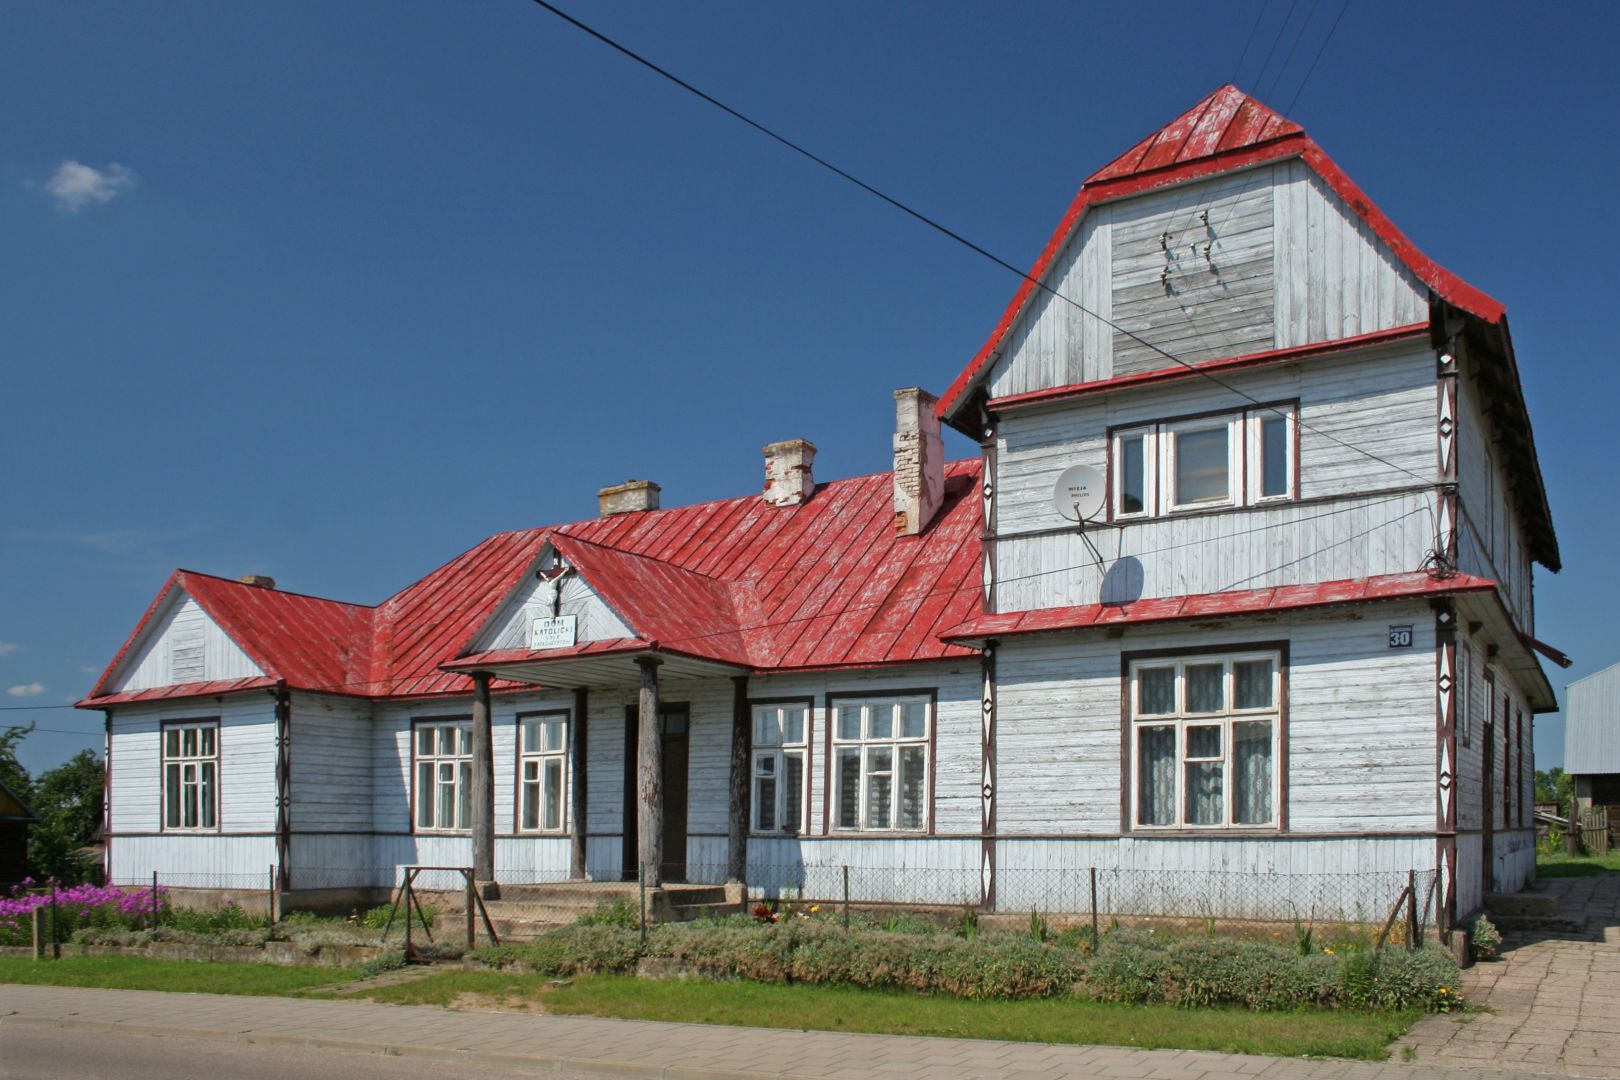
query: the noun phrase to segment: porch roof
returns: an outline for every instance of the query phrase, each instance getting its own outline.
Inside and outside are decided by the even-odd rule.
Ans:
[[[443,665],[444,670],[466,675],[484,671],[507,682],[561,688],[598,687],[635,685],[641,680],[637,660],[652,658],[659,661],[661,679],[699,678],[747,674],[749,667],[662,647],[656,639],[627,638],[583,643],[567,648],[539,650],[513,649],[488,652],[455,660]]]

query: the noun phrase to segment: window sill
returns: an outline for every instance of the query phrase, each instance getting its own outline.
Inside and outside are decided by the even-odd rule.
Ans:
[[[1132,828],[1125,834],[1132,837],[1185,839],[1194,838],[1273,838],[1287,834],[1275,825],[1259,826],[1166,826],[1160,827],[1139,825]]]

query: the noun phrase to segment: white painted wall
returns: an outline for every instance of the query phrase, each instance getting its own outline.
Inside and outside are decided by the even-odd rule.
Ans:
[[[177,590],[166,607],[148,626],[141,640],[125,660],[111,682],[112,692],[133,691],[190,683],[230,680],[263,676],[264,672],[184,590]]]
[[[1089,530],[1111,572],[1106,582],[1075,530],[1059,517],[1051,502],[1052,483],[1070,465],[1087,464],[1107,474],[1109,429],[1245,405],[1229,390],[1200,380],[1112,393],[1003,417],[997,436],[996,610],[1009,611],[1364,577],[1417,570],[1435,541],[1434,496],[1412,488],[1435,475],[1435,392],[1433,352],[1408,342],[1224,377],[1231,385],[1259,402],[1299,400],[1299,503],[1159,517]]]
[[[1467,370],[1458,379],[1459,568],[1466,572],[1495,580],[1510,611],[1528,633],[1534,633],[1533,588],[1532,569],[1501,454],[1495,446],[1491,422],[1485,415],[1481,389]]]
[[[1011,329],[988,380],[992,398],[1176,366],[1136,337],[1189,362],[1326,342],[1427,320],[1428,292],[1300,159],[1290,159],[1092,207],[1054,263],[1047,280],[1055,291],[1136,335],[1120,333],[1068,303],[1041,292]]]

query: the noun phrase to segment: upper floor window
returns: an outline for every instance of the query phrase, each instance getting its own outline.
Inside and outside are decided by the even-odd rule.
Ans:
[[[1129,667],[1133,821],[1138,828],[1264,827],[1278,821],[1277,747],[1280,735],[1281,661],[1277,651],[1132,661]]]
[[[163,826],[165,831],[214,830],[218,828],[218,721],[210,720],[163,725],[162,753],[164,783],[163,800]]]
[[[420,721],[415,728],[415,826],[418,831],[461,831],[471,827],[471,721]]]
[[[926,694],[837,700],[832,706],[834,827],[838,829],[866,831],[921,831],[927,827],[928,782],[932,704]]]
[[[805,702],[756,704],[753,708],[752,795],[753,831],[763,833],[801,834],[804,807],[804,782],[807,747],[807,719],[809,711]]]
[[[554,713],[519,717],[519,755],[518,772],[519,828],[524,831],[561,831],[565,822],[565,762],[567,747],[568,713]]]
[[[1115,518],[1147,517],[1206,508],[1254,505],[1293,498],[1297,487],[1297,463],[1295,449],[1295,404],[1286,403],[1237,412],[1201,416],[1115,430],[1111,435],[1113,511]]]

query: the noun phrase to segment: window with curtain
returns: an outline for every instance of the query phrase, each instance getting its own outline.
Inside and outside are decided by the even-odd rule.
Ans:
[[[413,795],[415,810],[415,827],[417,831],[462,831],[470,828],[471,766],[471,721],[421,721],[415,727],[415,781]]]
[[[932,722],[930,697],[910,695],[864,699],[836,699],[832,707],[833,760],[832,769],[833,826],[840,831],[922,831],[927,827],[929,738]]]
[[[218,721],[163,725],[163,827],[165,831],[210,831],[218,829]]]
[[[1273,826],[1277,821],[1277,747],[1280,734],[1281,660],[1277,651],[1138,660],[1131,663],[1128,676],[1131,719],[1133,821],[1138,828],[1247,828]]]
[[[519,716],[519,759],[518,764],[519,830],[554,832],[564,830],[566,818],[565,803],[567,734],[568,714]]]
[[[753,706],[752,794],[753,832],[798,836],[802,830],[809,710],[804,702],[760,704]]]

